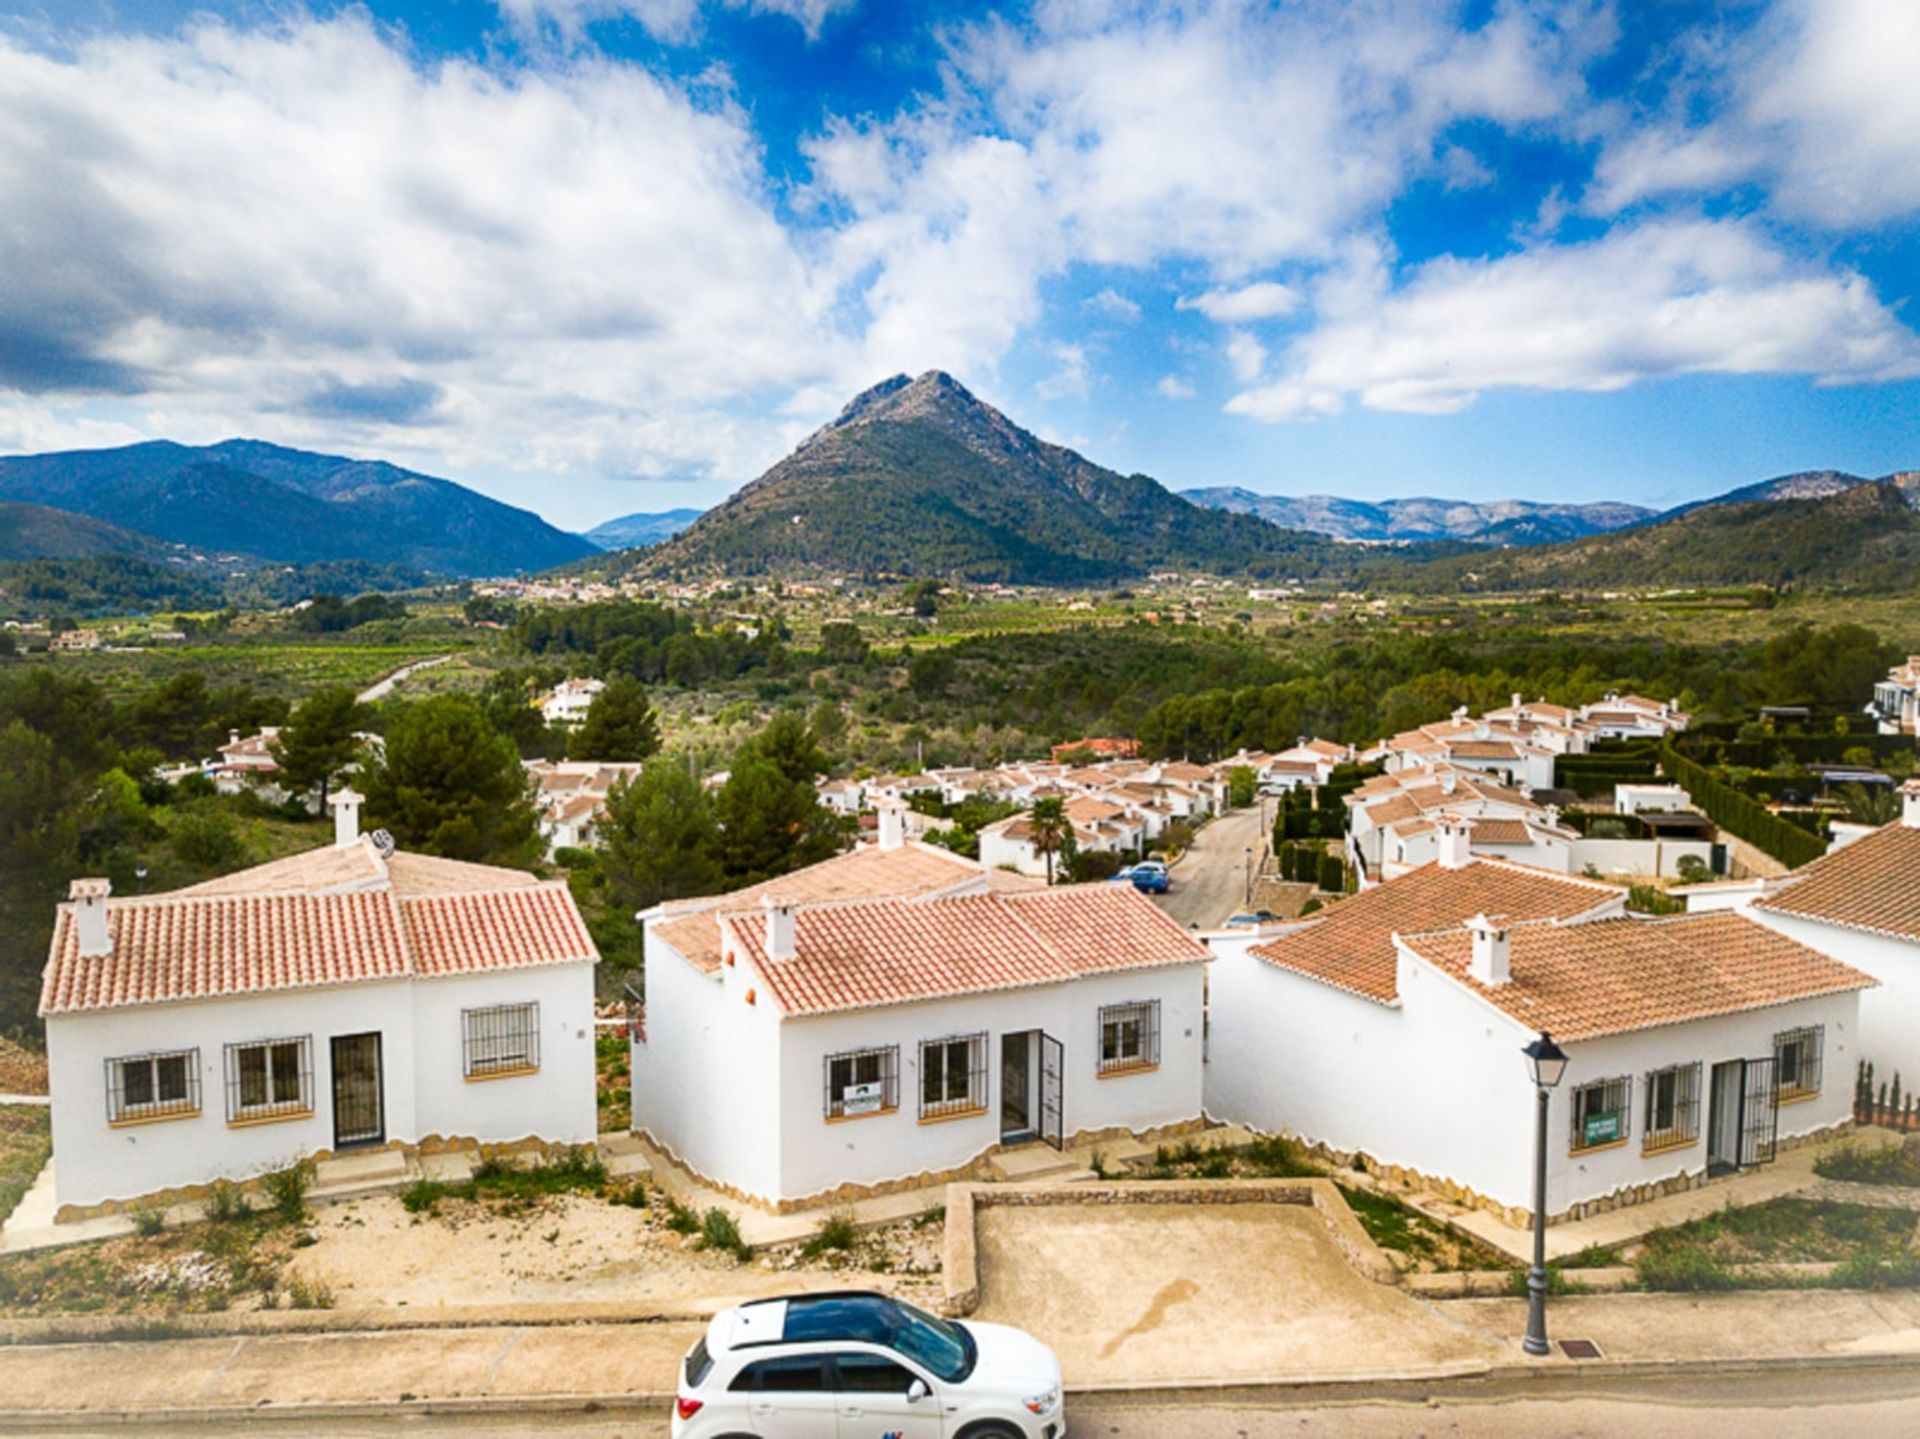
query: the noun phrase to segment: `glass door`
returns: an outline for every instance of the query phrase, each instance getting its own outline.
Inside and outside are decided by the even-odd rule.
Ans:
[[[331,1063],[335,1148],[385,1143],[380,1033],[375,1032],[331,1038]]]
[[[1001,1041],[1001,1126],[1003,1142],[1032,1138],[1034,1129],[1032,1096],[1033,1082],[1033,1032],[1003,1033]]]

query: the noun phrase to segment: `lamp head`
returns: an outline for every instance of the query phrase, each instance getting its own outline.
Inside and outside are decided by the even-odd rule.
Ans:
[[[1549,1033],[1542,1031],[1538,1037],[1523,1048],[1534,1083],[1542,1089],[1552,1089],[1561,1081],[1570,1058],[1552,1039]]]

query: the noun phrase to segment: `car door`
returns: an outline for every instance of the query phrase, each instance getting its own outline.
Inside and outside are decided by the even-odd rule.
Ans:
[[[834,1354],[834,1375],[839,1418],[838,1439],[942,1439],[944,1432],[942,1399],[932,1381],[893,1358],[871,1352],[845,1351]],[[915,1399],[916,1386],[927,1391]]]
[[[837,1439],[840,1432],[837,1398],[832,1389],[825,1357],[818,1354],[776,1356],[747,1365],[735,1379],[729,1389],[743,1393],[753,1431],[764,1439]]]

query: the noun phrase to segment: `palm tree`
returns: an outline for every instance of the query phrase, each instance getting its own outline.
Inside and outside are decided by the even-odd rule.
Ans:
[[[1064,801],[1056,797],[1037,799],[1028,818],[1032,846],[1045,857],[1047,885],[1051,886],[1054,880],[1054,863],[1056,854],[1062,850],[1072,833],[1071,823],[1064,812]]]
[[[1838,793],[1849,819],[1859,823],[1877,826],[1885,825],[1898,816],[1899,798],[1889,786],[1869,786],[1855,782],[1839,786]]]

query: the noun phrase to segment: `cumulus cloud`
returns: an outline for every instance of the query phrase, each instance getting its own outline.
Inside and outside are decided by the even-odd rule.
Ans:
[[[1092,376],[1089,358],[1084,347],[1076,344],[1056,343],[1049,346],[1049,351],[1059,363],[1059,370],[1036,385],[1036,392],[1044,399],[1086,399],[1090,393]]]
[[[701,0],[498,0],[500,11],[524,31],[537,32],[548,25],[574,38],[591,22],[617,17],[632,18],[657,38],[673,42],[686,42],[697,34]],[[825,21],[834,14],[853,9],[860,0],[721,0],[728,8],[789,18],[799,24],[809,38],[817,38]]]
[[[1192,297],[1182,297],[1177,302],[1177,309],[1198,311],[1210,319],[1223,324],[1237,324],[1289,315],[1299,307],[1302,298],[1298,291],[1277,282],[1261,281],[1234,289],[1214,289]]]
[[[1138,320],[1142,313],[1140,305],[1111,287],[1107,287],[1082,301],[1082,309],[1106,319],[1130,324]]]
[[[1357,252],[1318,296],[1319,323],[1287,349],[1275,383],[1243,390],[1228,402],[1228,411],[1272,422],[1337,413],[1352,398],[1369,408],[1431,414],[1458,412],[1490,388],[1609,391],[1647,380],[1697,373],[1806,375],[1828,384],[1920,376],[1920,339],[1896,320],[1863,277],[1794,260],[1767,242],[1754,226],[1734,221],[1662,221],[1619,230],[1586,244],[1540,246],[1493,260],[1436,259],[1418,268],[1404,285],[1392,287],[1382,255]]]
[[[1235,379],[1244,384],[1257,380],[1264,369],[1268,353],[1265,347],[1251,334],[1245,331],[1233,331],[1227,340],[1224,350]]]
[[[1196,389],[1187,381],[1177,375],[1169,374],[1162,377],[1157,383],[1155,389],[1161,397],[1172,400],[1185,400],[1195,398]]]

